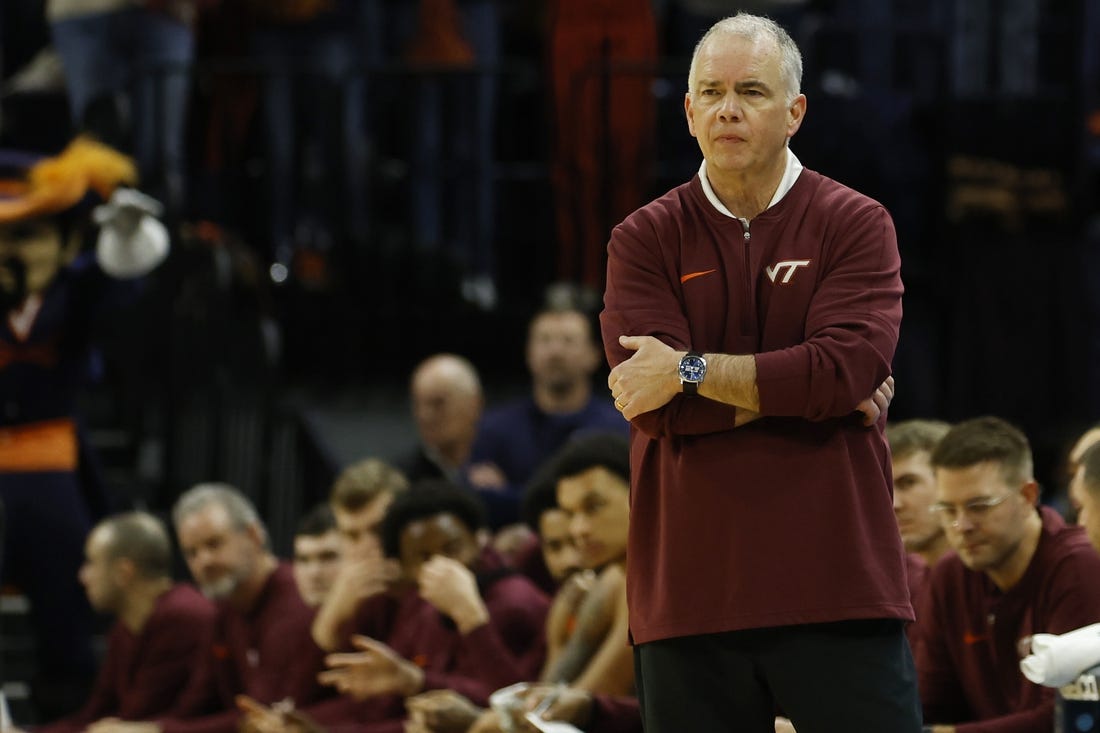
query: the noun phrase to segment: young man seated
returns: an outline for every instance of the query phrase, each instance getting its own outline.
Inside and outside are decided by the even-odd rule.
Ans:
[[[352,622],[341,629],[341,645],[349,651],[330,655],[320,680],[344,694],[342,698],[305,710],[322,727],[356,725],[359,732],[402,731],[406,698],[431,689],[452,689],[483,705],[492,691],[520,680],[534,678],[545,655],[544,627],[549,601],[530,581],[504,566],[499,557],[483,543],[484,511],[472,495],[444,481],[422,482],[396,497],[387,512],[380,531],[385,556],[398,558],[407,586],[402,592],[375,595],[360,607]]]
[[[937,483],[937,501],[933,506],[956,553],[947,555],[932,569],[922,604],[917,611],[920,639],[917,658],[920,691],[928,730],[938,733],[997,733],[1003,731],[1053,731],[1054,690],[1029,682],[1021,673],[1019,664],[1026,639],[1037,633],[1059,634],[1100,621],[1100,558],[1080,527],[1068,527],[1057,513],[1046,507],[1037,508],[1039,488],[1033,476],[1031,449],[1025,434],[998,417],[983,417],[959,423],[944,436],[931,455]]]
[[[374,595],[386,592],[397,579],[401,571],[394,560],[383,557],[378,531],[386,512],[394,497],[408,488],[408,481],[402,472],[379,458],[366,458],[348,466],[338,475],[330,491],[329,501],[342,542],[341,547],[342,560],[339,571],[318,610],[312,628],[313,638],[320,647],[329,651],[337,650],[343,641],[340,630],[350,622],[358,608]]]
[[[309,607],[318,607],[324,602],[340,573],[342,554],[342,538],[337,528],[331,506],[326,502],[317,505],[300,520],[293,539],[293,572],[300,594]]]
[[[540,681],[566,683],[581,691],[622,696],[633,692],[633,662],[628,640],[624,567],[629,517],[629,452],[627,439],[615,434],[595,434],[567,443],[538,471],[529,486],[525,502],[530,521],[541,506],[542,510],[537,522],[545,542],[553,536],[554,511],[562,511],[568,518],[571,543],[576,549],[581,571],[567,579],[555,597],[547,626],[548,658],[539,677]],[[454,695],[433,693],[408,701],[413,722],[431,733],[449,733],[455,720],[465,720],[474,732],[502,730],[496,711],[480,711]],[[552,558],[547,564],[552,567],[558,563]]]

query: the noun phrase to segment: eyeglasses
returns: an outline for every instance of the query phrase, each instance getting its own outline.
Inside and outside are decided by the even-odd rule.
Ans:
[[[990,497],[973,500],[961,505],[944,502],[937,502],[929,507],[929,511],[936,516],[942,523],[954,526],[958,523],[961,517],[965,516],[975,523],[979,522],[990,514],[993,509],[1004,502],[1014,494],[1010,493],[995,497]]]

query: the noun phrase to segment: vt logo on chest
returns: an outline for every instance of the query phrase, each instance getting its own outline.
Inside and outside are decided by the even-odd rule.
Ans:
[[[777,278],[780,284],[789,284],[799,268],[807,267],[812,260],[785,260],[765,267],[765,272],[769,279],[773,284],[777,282]]]
[[[781,284],[789,284],[799,268],[807,267],[812,260],[786,260],[765,267],[765,273],[773,284],[777,281]],[[682,284],[694,279],[717,272],[714,268],[705,270],[691,272],[681,276],[679,280]]]

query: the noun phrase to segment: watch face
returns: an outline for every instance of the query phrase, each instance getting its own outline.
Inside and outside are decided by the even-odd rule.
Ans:
[[[681,360],[679,366],[679,374],[682,381],[696,383],[702,382],[706,372],[706,363],[703,358],[696,356],[688,355]]]

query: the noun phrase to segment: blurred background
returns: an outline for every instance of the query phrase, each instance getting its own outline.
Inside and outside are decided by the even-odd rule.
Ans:
[[[701,159],[682,117],[687,70],[694,42],[714,20],[742,9],[767,14],[786,26],[804,51],[808,115],[791,146],[804,164],[879,199],[894,215],[903,259],[905,318],[895,364],[898,392],[890,417],[962,418],[994,412],[1019,424],[1034,442],[1038,474],[1050,501],[1063,489],[1062,465],[1069,442],[1100,416],[1100,223],[1096,208],[1100,166],[1100,4],[1092,0],[641,0],[144,0],[96,10],[71,0],[4,0],[0,8],[0,147],[53,154],[79,131],[89,131],[137,157],[145,189],[166,203],[174,250],[137,306],[100,325],[99,349],[89,371],[84,412],[104,507],[135,505],[163,511],[182,490],[201,479],[229,480],[258,501],[281,551],[301,510],[326,494],[334,472],[354,458],[389,454],[415,440],[407,399],[409,371],[427,354],[454,350],[475,362],[491,402],[526,391],[525,326],[551,283],[568,282],[599,294],[606,234],[630,210],[691,177]]]

